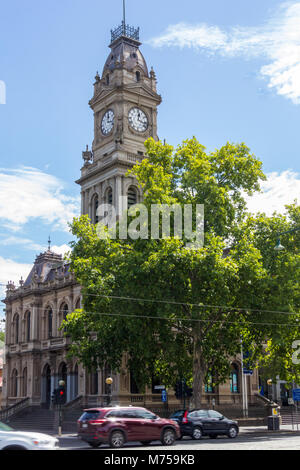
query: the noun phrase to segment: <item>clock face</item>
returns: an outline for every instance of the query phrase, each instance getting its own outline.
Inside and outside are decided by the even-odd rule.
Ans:
[[[112,130],[114,126],[114,111],[110,109],[104,115],[102,119],[101,126],[101,130],[104,135],[108,135]]]
[[[148,126],[148,119],[145,113],[140,109],[136,107],[132,108],[129,112],[128,118],[130,126],[136,131],[139,132],[144,132],[147,130]]]

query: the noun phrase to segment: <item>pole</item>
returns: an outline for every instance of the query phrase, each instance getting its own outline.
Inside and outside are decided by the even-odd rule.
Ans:
[[[59,421],[58,434],[60,438],[62,435],[62,414],[61,405],[59,402]]]
[[[126,11],[125,4],[125,0],[123,0],[123,22],[125,27],[126,21]]]
[[[248,407],[247,388],[246,376],[244,373],[243,351],[243,347],[242,338],[241,340],[241,363],[242,383],[242,399],[243,413],[243,417],[248,417]]]

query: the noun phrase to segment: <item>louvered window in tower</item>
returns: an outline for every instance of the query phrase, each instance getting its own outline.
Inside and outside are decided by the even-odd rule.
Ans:
[[[130,187],[128,191],[128,196],[127,194],[128,200],[128,209],[132,206],[136,204],[137,204],[137,193],[135,188],[134,187]]]

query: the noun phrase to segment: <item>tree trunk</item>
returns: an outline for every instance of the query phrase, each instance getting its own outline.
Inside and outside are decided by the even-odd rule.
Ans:
[[[202,397],[203,391],[203,386],[206,373],[205,368],[205,364],[203,358],[201,344],[199,337],[197,338],[194,337],[193,363],[193,403],[195,408],[197,409],[201,408]]]

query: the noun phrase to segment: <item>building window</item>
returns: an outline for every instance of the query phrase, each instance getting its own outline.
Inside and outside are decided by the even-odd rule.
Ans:
[[[24,368],[23,375],[23,388],[22,395],[23,397],[27,397],[27,368]]]
[[[11,396],[15,398],[16,397],[18,396],[18,373],[16,369],[14,369],[12,373],[11,386]]]
[[[205,387],[205,393],[214,393],[213,381],[213,377],[211,373],[209,372],[207,375]]]
[[[28,311],[25,315],[25,331],[26,335],[25,340],[27,342],[29,342],[31,338],[31,313],[29,312]]]
[[[18,344],[19,340],[19,316],[17,313],[14,318],[14,334],[13,343]]]
[[[108,86],[110,82],[110,78],[108,73],[106,76],[106,85]]]
[[[50,340],[53,336],[53,312],[51,308],[50,308],[47,313],[47,321],[48,333],[48,337]]]
[[[138,70],[136,73],[136,80],[138,83],[141,79],[141,74]]]
[[[138,386],[136,382],[133,374],[131,370],[130,373],[130,393],[133,394],[139,394],[140,392]]]
[[[156,376],[153,376],[152,379],[152,394],[161,394],[161,389],[155,387],[162,386],[162,382],[160,378]]]
[[[107,204],[112,205],[113,203],[113,193],[111,188],[109,188],[107,192],[107,195],[106,200]]]
[[[230,377],[230,387],[231,393],[239,393],[239,388],[238,371],[238,367],[234,364],[233,363]]]
[[[97,195],[96,194],[93,198],[92,203],[92,220],[93,224],[97,224],[99,222],[98,211],[99,203],[99,199]]]
[[[134,187],[130,187],[128,191],[127,197],[128,199],[128,209],[132,206],[136,204],[137,204],[137,192],[135,188]]]

